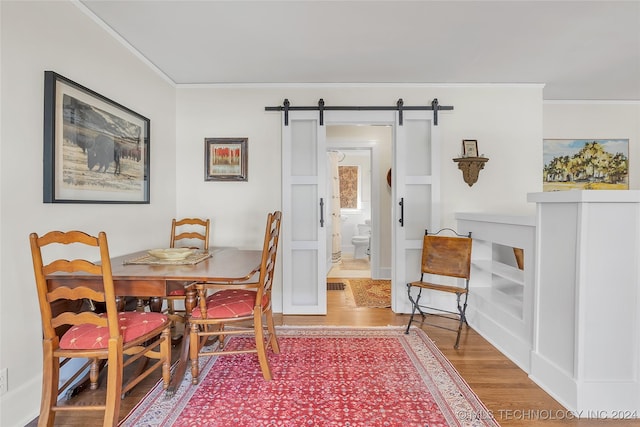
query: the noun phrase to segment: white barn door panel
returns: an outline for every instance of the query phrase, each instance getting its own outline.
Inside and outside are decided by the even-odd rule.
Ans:
[[[393,188],[393,194],[396,205],[394,209],[394,245],[392,259],[393,270],[392,293],[392,308],[394,312],[410,313],[410,305],[406,291],[406,282],[419,279],[420,273],[422,244],[425,229],[436,230],[440,225],[440,206],[439,163],[440,159],[437,129],[434,124],[432,111],[404,112],[403,125],[395,125],[395,138]]]
[[[317,112],[290,112],[288,126],[283,125],[282,146],[283,223],[282,228],[283,291],[283,314],[326,314],[326,278],[325,262],[327,223],[326,166],[326,147],[325,128],[320,126]]]

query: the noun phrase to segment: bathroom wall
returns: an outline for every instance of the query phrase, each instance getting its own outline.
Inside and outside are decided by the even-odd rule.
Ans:
[[[360,203],[359,209],[340,209],[344,219],[341,230],[342,236],[342,253],[354,255],[354,247],[352,243],[352,238],[357,232],[357,224],[364,223],[365,220],[371,218],[371,156],[369,150],[345,150],[340,151],[346,155],[343,160],[339,163],[339,166],[359,166],[359,186],[358,188]]]

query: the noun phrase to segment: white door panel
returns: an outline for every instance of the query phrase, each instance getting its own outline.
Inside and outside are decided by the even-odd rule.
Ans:
[[[433,111],[404,112],[403,126],[395,125],[394,173],[393,192],[396,205],[394,212],[395,219],[394,224],[395,229],[393,255],[392,308],[394,312],[410,313],[410,306],[406,292],[406,283],[420,277],[421,251],[425,229],[433,229],[439,226],[440,221],[439,214],[439,148],[436,129],[433,124]]]
[[[289,126],[282,126],[283,134],[282,155],[283,211],[282,242],[283,274],[283,314],[326,314],[325,256],[326,250],[326,219],[327,211],[320,205],[326,201],[326,155],[324,127],[319,126],[317,113],[307,112],[289,112]]]

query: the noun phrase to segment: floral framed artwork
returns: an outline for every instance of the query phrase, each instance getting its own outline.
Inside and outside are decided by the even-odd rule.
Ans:
[[[543,172],[543,191],[588,190],[629,190],[628,177],[629,159],[628,161],[629,145],[629,139],[543,139],[543,146],[544,165]]]
[[[360,182],[360,173],[359,166],[339,166],[340,203],[340,207],[343,209],[359,209],[359,202],[360,198],[359,194]]]
[[[205,138],[205,181],[248,181],[248,138]]]
[[[45,71],[44,88],[44,148],[43,203],[137,203],[148,204],[150,191],[149,166],[150,120],[143,116],[89,89],[52,71]]]

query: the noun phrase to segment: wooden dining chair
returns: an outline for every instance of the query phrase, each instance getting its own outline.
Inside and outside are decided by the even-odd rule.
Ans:
[[[58,411],[83,411],[92,410],[104,412],[103,426],[117,426],[121,397],[159,367],[162,372],[163,386],[169,387],[171,358],[170,333],[170,322],[166,315],[159,313],[128,311],[118,312],[106,234],[102,231],[95,237],[80,231],[52,231],[42,236],[32,233],[29,238],[42,323],[43,337],[43,382],[39,426],[53,426]],[[64,390],[89,367],[92,388],[97,388],[99,361],[106,361],[107,377],[105,404],[97,403],[78,405],[58,403],[58,396]],[[60,308],[67,305],[52,306],[61,300],[85,300],[105,305],[105,313],[68,311]],[[60,368],[70,361],[77,358],[89,360],[65,384],[59,387]],[[42,254],[58,254],[64,247],[69,254],[100,253],[95,257],[101,261],[95,263],[84,259],[55,259],[45,262]],[[78,274],[78,278],[73,288],[55,282],[55,272]],[[143,367],[123,383],[123,370],[136,361],[142,362],[131,369]],[[154,363],[149,366],[143,358],[154,359]]]
[[[184,218],[179,220],[173,219],[172,221],[170,241],[170,248],[179,248],[184,247],[194,249],[199,249],[205,251],[209,251],[210,219],[188,218]],[[185,309],[176,309],[175,302],[182,302],[184,307],[184,303],[186,296],[185,287],[186,283],[182,282],[174,282],[169,285],[168,294],[166,298],[167,304],[166,312],[170,320],[174,322],[185,323]]]
[[[264,379],[271,380],[272,375],[267,355],[267,348],[270,347],[275,354],[280,352],[274,325],[271,296],[282,215],[279,210],[268,214],[260,265],[257,282],[241,283],[196,283],[198,303],[191,313],[190,322],[190,352],[192,384],[197,384],[199,380],[199,357],[245,353],[256,353]],[[225,339],[234,335],[253,335],[254,344],[246,347],[227,349]],[[219,342],[209,349],[203,346],[210,337],[217,337]],[[226,329],[227,324],[240,325],[232,329]],[[213,289],[217,291],[209,296],[206,291]],[[241,324],[253,322],[250,326]]]
[[[406,330],[407,335],[417,310],[420,313],[424,322],[427,314],[443,317],[457,321],[457,327],[453,328],[435,323],[426,323],[432,326],[457,332],[454,348],[458,348],[463,324],[466,323],[466,311],[469,288],[472,243],[471,234],[461,235],[450,229],[443,229],[435,233],[430,234],[426,229],[423,242],[420,280],[407,283],[407,290],[409,299],[412,305],[412,312]],[[456,311],[450,310],[420,304],[420,300],[423,290],[441,292],[456,295]],[[449,283],[452,277],[454,282],[458,279],[464,279],[464,286],[460,286],[454,283]],[[414,296],[411,288],[418,288],[418,294]],[[447,231],[454,236],[446,236]]]
[[[170,248],[186,247],[194,249],[202,249],[206,252],[209,248],[210,224],[210,219],[188,218],[184,218],[179,220],[173,219],[172,222],[170,242]]]

